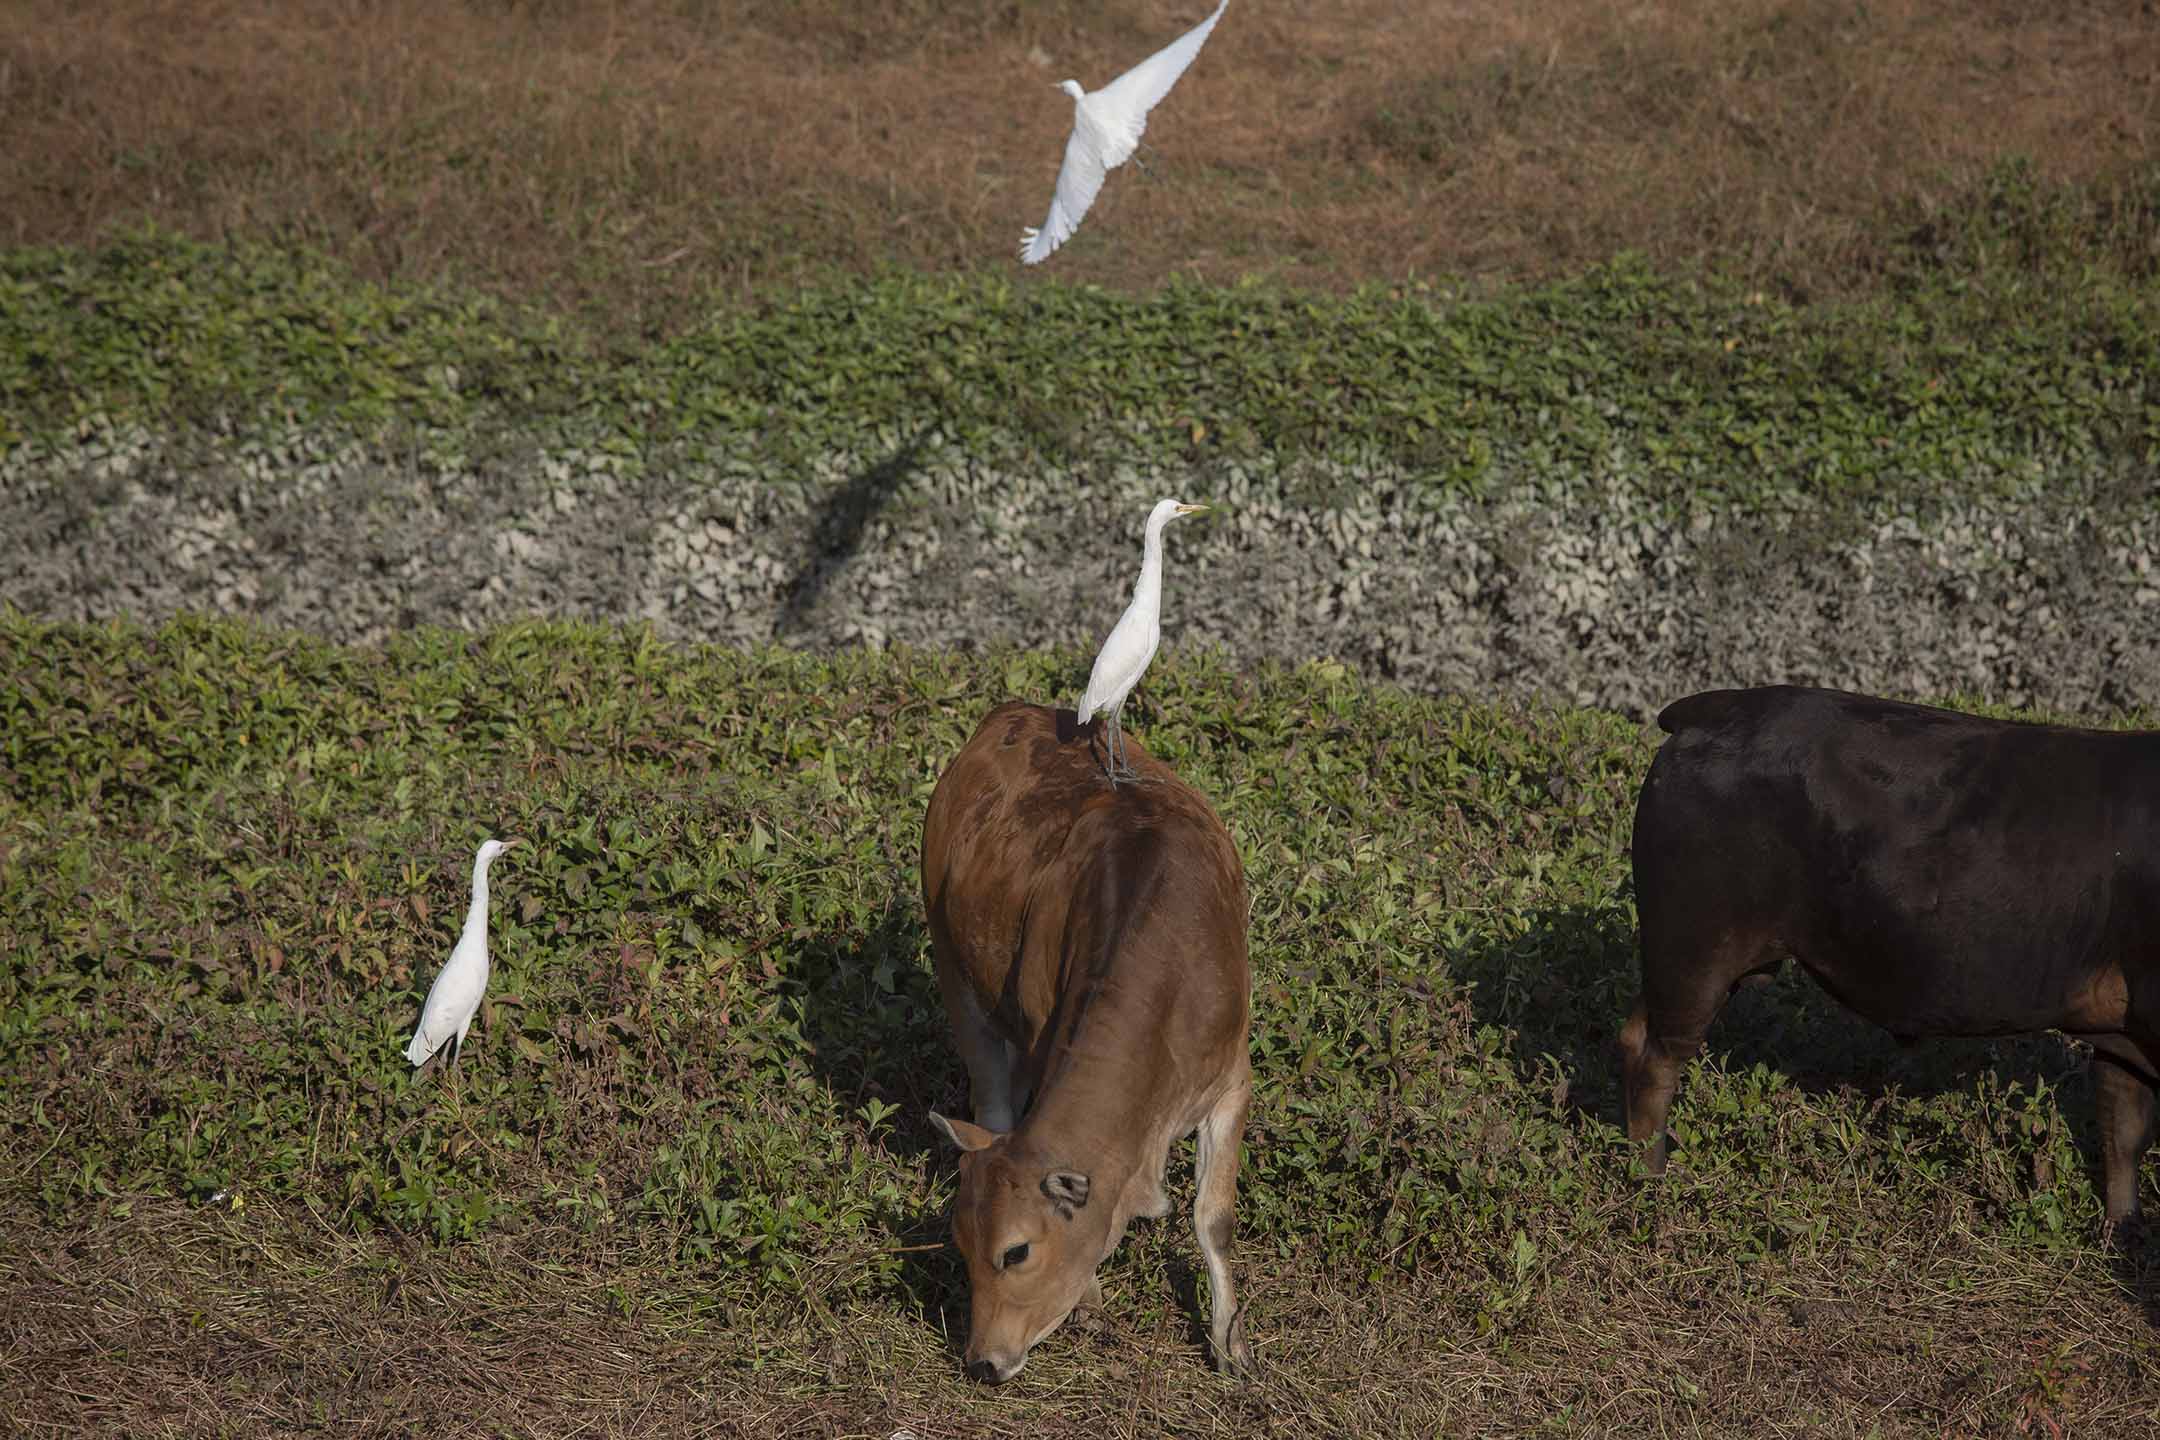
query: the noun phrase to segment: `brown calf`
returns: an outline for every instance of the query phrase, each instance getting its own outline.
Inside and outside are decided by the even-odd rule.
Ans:
[[[1242,1129],[1250,1097],[1247,899],[1241,865],[1229,834],[1206,801],[1163,763],[1132,746],[1141,782],[1112,790],[1072,712],[1008,702],[990,712],[939,781],[927,811],[922,860],[924,894],[942,996],[970,1078],[975,1123],[930,1116],[962,1152],[952,1232],[969,1268],[972,1314],[965,1366],[970,1377],[998,1384],[1020,1371],[1030,1349],[1082,1303],[1101,1303],[1095,1273],[1136,1215],[1161,1216],[1170,1208],[1162,1179],[1170,1144],[1197,1131],[1195,1229],[1210,1277],[1216,1366],[1243,1372],[1251,1363],[1228,1261]]]

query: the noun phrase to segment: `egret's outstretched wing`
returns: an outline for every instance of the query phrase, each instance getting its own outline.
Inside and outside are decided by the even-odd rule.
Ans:
[[[1222,0],[1213,13],[1193,29],[1092,94],[1093,107],[1111,131],[1111,150],[1101,158],[1108,169],[1126,161],[1144,132],[1147,114],[1165,97],[1196,56],[1229,3]]]
[[[1107,168],[1083,126],[1077,124],[1068,141],[1048,215],[1041,229],[1024,228],[1019,253],[1024,264],[1040,263],[1070,238],[1100,191]]]

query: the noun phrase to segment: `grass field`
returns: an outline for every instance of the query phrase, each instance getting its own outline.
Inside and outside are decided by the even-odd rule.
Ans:
[[[1224,464],[1273,477],[1311,460],[1406,470],[1420,489],[1478,495],[1588,483],[1623,486],[1679,510],[1843,505],[1890,495],[1920,507],[1955,495],[2028,494],[2090,481],[2132,496],[2160,452],[2160,284],[2081,268],[2067,251],[1945,274],[1905,295],[1801,307],[1624,263],[1483,300],[1446,290],[1365,289],[1344,297],[1179,284],[1140,298],[1075,287],[1014,287],[1006,278],[855,277],[712,316],[668,341],[620,343],[560,316],[450,287],[367,285],[336,261],[257,246],[216,248],[144,231],[90,252],[27,249],[0,256],[0,459],[25,442],[64,459],[111,432],[292,441],[297,432],[461,461],[541,444],[599,449],[631,467],[717,452],[825,502],[833,464],[925,450],[1067,463],[1154,460],[1214,478]],[[2000,236],[2065,218],[2025,167],[1998,172],[1974,232]]]
[[[245,1434],[331,1421],[529,1431],[919,1434],[1241,1432],[2138,1433],[2160,1404],[2160,1283],[2151,1249],[2100,1250],[2083,1068],[2049,1040],[1894,1049],[1796,982],[1734,1010],[1683,1091],[1674,1174],[1649,1188],[1628,1177],[1609,1042],[1634,988],[1624,840],[1647,738],[1601,715],[1416,698],[1315,666],[1243,676],[1190,656],[1150,674],[1140,732],[1219,802],[1253,887],[1257,1082],[1236,1250],[1265,1377],[1242,1391],[1208,1373],[1192,1307],[1197,1257],[1182,1223],[1143,1223],[1106,1269],[1109,1321],[1047,1342],[1022,1378],[992,1395],[958,1375],[965,1285],[941,1230],[952,1170],[923,1113],[965,1098],[934,996],[913,871],[921,810],[940,764],[998,698],[1068,693],[1084,674],[1080,654],[813,656],[661,648],[635,632],[536,627],[347,650],[225,623],[94,630],[0,621],[0,848],[0,1033],[4,1033],[6,1415],[13,1429]],[[457,1085],[413,1085],[398,1049],[459,919],[472,847],[490,832],[532,840],[495,868],[496,985]]]

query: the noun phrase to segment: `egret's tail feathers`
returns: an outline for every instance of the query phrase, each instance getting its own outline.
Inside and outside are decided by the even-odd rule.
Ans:
[[[1023,264],[1041,263],[1056,247],[1055,239],[1046,244],[1038,244],[1042,232],[1034,227],[1024,227],[1019,246],[1019,256]]]
[[[416,1067],[423,1066],[439,1052],[440,1046],[431,1045],[426,1042],[422,1033],[416,1032],[405,1049],[405,1058]]]

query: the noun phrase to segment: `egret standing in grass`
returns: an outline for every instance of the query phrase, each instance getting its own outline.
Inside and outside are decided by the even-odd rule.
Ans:
[[[482,1000],[490,974],[486,932],[489,906],[488,875],[492,862],[507,849],[522,842],[516,839],[486,841],[478,850],[473,869],[471,901],[460,937],[428,994],[419,1024],[404,1053],[415,1067],[424,1067],[446,1050],[453,1066],[462,1052],[463,1041]]]
[[[1099,192],[1107,172],[1127,161],[1143,136],[1147,115],[1167,94],[1196,56],[1229,2],[1224,0],[1207,19],[1160,51],[1095,92],[1085,92],[1075,80],[1067,79],[1058,86],[1075,101],[1075,121],[1056,183],[1053,201],[1043,227],[1023,229],[1019,258],[1028,265],[1042,262],[1072,235]]]
[[[1164,498],[1156,504],[1146,521],[1143,562],[1131,602],[1102,645],[1078,711],[1078,721],[1086,725],[1097,713],[1107,716],[1105,767],[1114,789],[1119,779],[1138,779],[1124,755],[1119,719],[1123,704],[1151,662],[1159,645],[1164,527],[1174,518],[1204,511],[1209,507]]]

